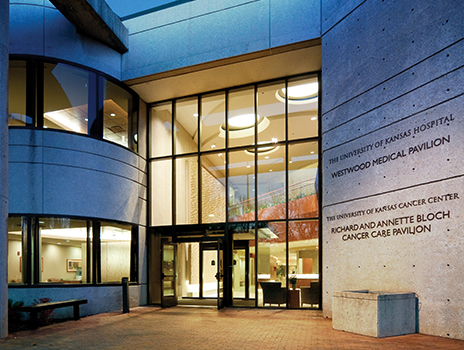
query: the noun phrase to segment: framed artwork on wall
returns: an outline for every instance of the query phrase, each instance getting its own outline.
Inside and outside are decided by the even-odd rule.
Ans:
[[[66,262],[66,266],[67,272],[77,272],[80,267],[81,269],[82,264],[82,260],[80,259],[67,259]]]

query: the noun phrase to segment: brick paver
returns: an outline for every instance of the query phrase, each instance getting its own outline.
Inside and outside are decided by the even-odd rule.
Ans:
[[[299,310],[253,309],[228,308],[220,311],[214,309],[177,307],[165,309],[154,307],[133,308],[129,314],[111,313],[85,317],[78,321],[70,321],[43,327],[36,330],[24,331],[11,334],[7,339],[0,340],[0,349],[123,349],[127,350],[146,349],[241,349],[362,349],[393,349],[397,350],[408,349],[444,349],[449,350],[464,349],[464,341],[443,338],[418,334],[379,339],[333,330],[330,319],[324,319],[319,311]]]

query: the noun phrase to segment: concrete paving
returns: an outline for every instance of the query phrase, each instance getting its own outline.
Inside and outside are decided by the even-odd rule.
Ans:
[[[254,309],[229,308],[218,311],[212,308],[178,307],[173,308],[145,307],[133,308],[129,314],[111,313],[85,317],[77,321],[70,321],[42,327],[36,330],[23,331],[10,334],[8,338],[0,340],[0,349],[184,349],[254,349],[382,349],[393,349],[397,350],[408,349],[445,349],[449,350],[464,349],[464,341],[417,334],[407,335],[380,339],[333,330],[331,320],[323,318],[320,311],[304,310]]]

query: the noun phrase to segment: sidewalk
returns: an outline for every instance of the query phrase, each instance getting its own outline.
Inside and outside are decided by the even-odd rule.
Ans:
[[[40,328],[36,330],[17,332],[0,341],[0,349],[131,349],[222,349],[292,349],[396,349],[444,349],[449,350],[464,349],[464,341],[455,340],[418,334],[379,339],[333,330],[330,319],[324,319],[319,311],[226,308],[220,311],[210,308],[177,307],[165,309],[154,307],[133,308],[129,314],[111,313],[85,317],[78,321],[70,321]]]

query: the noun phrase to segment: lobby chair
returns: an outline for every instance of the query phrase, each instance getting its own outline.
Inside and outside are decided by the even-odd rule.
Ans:
[[[311,282],[309,287],[301,287],[301,307],[303,307],[303,304],[311,304],[311,306],[318,304],[319,304],[320,300],[320,282]]]
[[[279,306],[286,303],[286,289],[281,287],[281,282],[260,282],[263,292],[263,307],[266,303],[273,304],[278,304]]]

